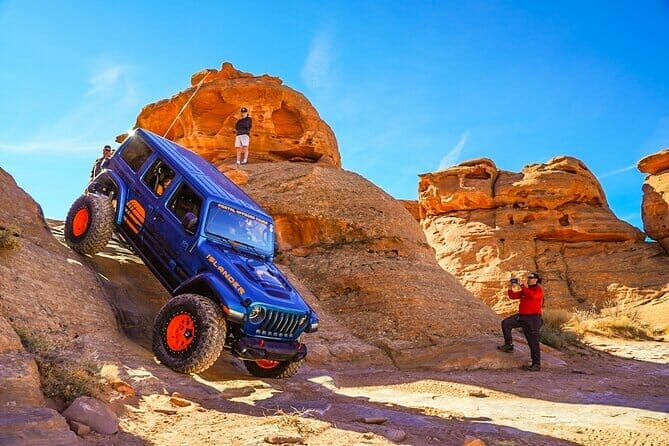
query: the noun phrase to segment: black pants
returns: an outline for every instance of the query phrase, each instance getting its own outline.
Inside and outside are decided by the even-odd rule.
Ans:
[[[501,323],[505,344],[512,344],[512,329],[517,328],[522,328],[530,350],[532,364],[540,364],[540,329],[543,322],[540,314],[524,315],[517,314],[506,318]]]

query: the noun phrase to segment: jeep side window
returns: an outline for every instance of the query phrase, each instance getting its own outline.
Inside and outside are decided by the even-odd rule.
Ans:
[[[131,169],[136,173],[151,155],[153,151],[137,136],[132,136],[127,146],[122,151],[121,156]]]
[[[188,212],[192,213],[195,217],[199,217],[200,213],[200,209],[202,202],[201,198],[195,194],[191,188],[186,183],[182,183],[177,192],[172,198],[168,204],[169,209],[175,214],[179,221],[183,221],[184,217]]]
[[[144,176],[143,181],[154,193],[158,197],[162,196],[165,190],[174,178],[176,173],[165,163],[160,159],[155,161],[151,167]]]

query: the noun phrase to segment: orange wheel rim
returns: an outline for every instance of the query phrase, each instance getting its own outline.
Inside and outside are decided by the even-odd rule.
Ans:
[[[74,236],[79,237],[85,233],[88,228],[89,224],[90,216],[87,208],[83,208],[78,210],[75,214],[73,221],[72,230]]]
[[[187,349],[191,345],[195,338],[195,326],[193,318],[188,314],[177,314],[168,323],[166,331],[166,339],[167,345],[172,351],[179,352]]]
[[[262,360],[257,360],[256,363],[260,368],[267,369],[272,369],[279,365],[279,361],[277,361],[264,359]]]

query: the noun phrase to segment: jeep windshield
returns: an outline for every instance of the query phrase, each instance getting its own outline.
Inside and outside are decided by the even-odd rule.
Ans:
[[[246,250],[264,257],[272,256],[274,247],[273,224],[263,219],[220,203],[211,203],[204,230],[208,237],[228,242],[233,248]]]

